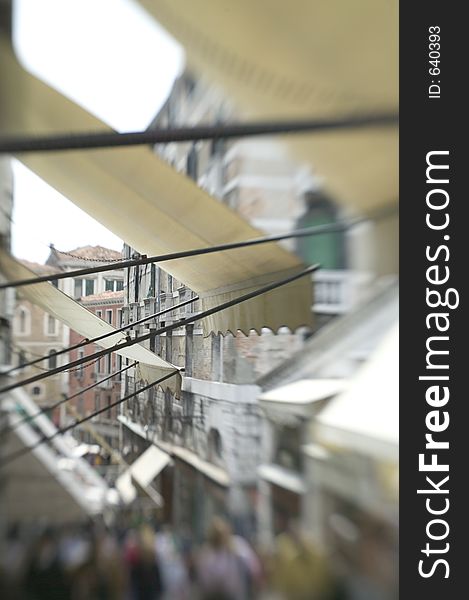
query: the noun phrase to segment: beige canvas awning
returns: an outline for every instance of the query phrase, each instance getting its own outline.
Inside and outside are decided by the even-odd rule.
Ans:
[[[171,461],[170,456],[152,444],[138,459],[134,461],[130,467],[121,475],[117,478],[115,486],[125,503],[130,503],[136,498],[137,492],[132,482],[134,480],[141,487],[146,490],[151,483]]]
[[[236,101],[247,117],[266,119],[338,117],[356,113],[363,114],[380,111],[398,111],[398,0],[290,0],[216,0],[140,0],[140,4],[185,47],[188,66],[223,87],[228,96]],[[337,200],[358,211],[371,209],[398,200],[398,135],[397,128],[375,128],[290,137],[291,148],[300,157],[310,160],[316,172],[325,178],[325,184]]]
[[[39,306],[45,311],[62,322],[85,338],[91,339],[116,330],[116,329],[48,282],[44,282],[30,286],[18,288],[18,292],[22,297]],[[138,361],[137,374],[139,378],[150,383],[168,374],[177,368],[159,357],[148,349],[138,343],[132,346],[115,351],[120,355],[133,361]],[[34,273],[0,248],[0,271],[10,280],[16,280],[34,277]],[[103,348],[110,348],[119,342],[125,340],[125,333],[117,333],[95,343]],[[180,375],[178,374],[164,381],[161,386],[167,387],[178,393],[180,389]]]
[[[57,435],[58,431],[50,419],[43,415],[37,416],[38,407],[24,390],[17,388],[2,397],[2,411],[12,429],[5,427],[2,433],[2,458],[24,451],[23,455],[15,460],[2,462],[2,515],[7,515],[12,522],[25,523],[35,523],[45,519],[52,524],[78,522],[90,516],[101,514],[110,499],[108,485],[95,469],[84,460],[73,455],[73,450],[66,436]],[[33,422],[25,422],[23,412],[28,415],[36,415]],[[40,443],[43,437],[51,438],[48,443]]]
[[[277,388],[266,391],[259,396],[259,405],[266,414],[268,418],[281,424],[288,424],[297,423],[301,420],[310,420],[321,408],[326,400],[338,394],[345,386],[344,380],[334,379],[301,379]]]
[[[328,445],[344,449],[351,449],[369,456],[392,462],[397,462],[399,453],[399,396],[398,325],[396,324],[387,334],[381,344],[343,393],[338,395],[317,417],[316,431],[317,439]]]
[[[148,442],[150,441],[170,456],[180,459],[193,467],[198,471],[219,485],[225,487],[230,486],[230,479],[229,475],[225,469],[208,461],[203,459],[194,452],[186,448],[167,442],[161,441],[156,435],[138,423],[136,423],[124,415],[118,415],[118,421],[133,432],[143,438]]]
[[[17,156],[20,161],[64,195],[141,253],[152,255],[209,246],[257,237],[262,235],[222,203],[211,197],[190,179],[179,173],[159,158],[147,146],[101,150],[24,154]],[[204,310],[301,269],[300,259],[277,245],[270,244],[163,263],[164,269],[200,295]],[[3,80],[9,83],[0,87],[0,128],[4,134],[24,134],[31,135],[110,130],[102,122],[30,74],[19,65],[6,39],[0,43],[0,70]],[[268,294],[213,316],[203,322],[205,329],[217,332],[269,328],[275,331],[282,325],[292,329],[311,324],[312,283],[303,278]]]

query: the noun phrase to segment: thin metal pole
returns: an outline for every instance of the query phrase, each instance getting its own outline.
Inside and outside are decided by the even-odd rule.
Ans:
[[[4,138],[0,141],[0,154],[15,154],[27,152],[45,152],[119,147],[126,146],[163,144],[193,141],[226,139],[269,135],[323,132],[370,127],[396,126],[398,122],[397,113],[380,113],[348,116],[340,118],[272,121],[231,124],[220,124],[209,126],[182,127],[162,129],[152,129],[140,132],[119,133],[112,131],[77,133],[36,137],[19,136]]]
[[[280,241],[293,238],[298,238],[335,232],[340,232],[370,219],[370,215],[340,222],[310,227],[281,234],[277,234],[236,242],[227,243],[209,247],[189,250],[150,257],[144,256],[139,259],[134,259],[106,265],[51,275],[47,275],[0,284],[0,289],[12,288],[73,277],[77,277],[102,272],[152,263],[156,263],[225,251]]]
[[[27,415],[22,419],[9,427],[8,431],[13,431],[23,424],[31,421],[42,415],[54,410],[65,403],[73,399],[94,388],[117,375],[122,373],[137,365],[139,363],[134,362],[94,383],[69,396],[65,397],[48,407],[41,409],[37,412],[31,415]]]
[[[15,371],[34,365],[50,358],[65,354],[71,351],[99,341],[125,331],[144,322],[160,316],[194,302],[198,300],[198,296],[195,297],[166,309],[135,321],[115,330],[91,339],[86,339],[70,347],[57,351],[51,355],[44,356],[11,368],[7,370],[4,374],[7,375]]]
[[[35,449],[42,444],[50,441],[59,435],[63,434],[71,430],[85,422],[90,420],[95,417],[130,399],[152,387],[168,379],[178,373],[177,369],[163,377],[118,400],[92,413],[81,419],[77,420],[73,423],[65,427],[58,429],[52,436],[43,436],[34,444],[21,449],[4,457],[3,461],[0,467],[4,467],[11,462]]]

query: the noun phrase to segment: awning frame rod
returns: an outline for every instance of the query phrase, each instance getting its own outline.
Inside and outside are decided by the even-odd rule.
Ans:
[[[27,446],[4,457],[0,464],[0,468],[5,466],[20,457],[35,449],[44,443],[51,441],[59,435],[61,435],[75,428],[85,422],[119,405],[152,387],[161,383],[177,374],[178,370],[176,369],[157,380],[152,382],[114,402],[99,409],[67,426],[60,428],[50,436],[42,436],[37,442],[30,446]]]
[[[207,310],[190,316],[177,322],[154,331],[116,345],[110,348],[101,350],[93,354],[75,360],[50,370],[4,386],[0,390],[0,394],[35,382],[78,366],[86,362],[96,360],[111,353],[151,339],[155,337],[195,322],[249,300],[290,283],[311,274],[320,268],[320,264],[315,264],[295,274],[283,279],[275,281],[249,293],[245,294]]]
[[[279,234],[275,234],[247,240],[216,245],[208,247],[182,251],[149,257],[143,254],[142,258],[126,260],[104,265],[60,273],[52,274],[10,282],[0,283],[0,289],[13,288],[74,277],[77,277],[124,268],[163,262],[196,256],[204,255],[281,241],[284,240],[345,231],[355,226],[374,219],[380,219],[397,212],[397,207],[393,204],[384,208],[356,218],[301,229]]]
[[[48,152],[99,149],[141,145],[152,145],[207,140],[217,140],[269,135],[311,133],[318,132],[328,133],[338,130],[353,129],[368,127],[382,127],[397,126],[399,116],[393,112],[377,112],[373,114],[358,114],[335,118],[313,119],[257,122],[168,128],[164,129],[151,129],[140,132],[129,132],[121,133],[113,131],[65,134],[35,137],[25,136],[17,136],[0,139],[0,154],[16,154],[28,152]]]
[[[198,295],[181,303],[177,304],[158,312],[129,323],[115,330],[90,339],[86,339],[76,344],[55,352],[18,365],[10,368],[2,374],[7,375],[19,370],[32,366],[44,361],[67,353],[73,350],[95,343],[112,336],[130,330],[134,327],[152,319],[155,319],[168,313],[195,302],[200,299]]]

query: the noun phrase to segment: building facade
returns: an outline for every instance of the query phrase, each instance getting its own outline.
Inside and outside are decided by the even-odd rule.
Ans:
[[[86,246],[63,252],[57,250],[51,244],[51,251],[46,264],[62,271],[69,271],[96,267],[120,261],[122,256],[120,252],[99,246]],[[81,277],[71,278],[62,280],[62,291],[76,300],[109,291],[121,291],[123,287],[123,271],[116,266],[116,269],[102,273],[95,273]]]
[[[19,367],[26,363],[41,357],[48,357],[48,359],[31,366],[27,366],[17,371],[15,375],[19,380],[36,374],[41,370],[47,370],[55,368],[68,362],[68,353],[56,356],[56,352],[62,351],[69,346],[69,328],[39,307],[17,294],[16,298],[14,316],[12,323],[12,342],[13,364]],[[60,400],[68,391],[68,377],[66,373],[60,373],[48,377],[40,381],[27,385],[25,390],[32,400],[42,409],[46,409]],[[58,272],[56,268],[26,261],[21,261],[28,269],[39,275],[52,275]],[[60,423],[60,412],[55,410],[49,415],[55,423]]]
[[[245,534],[254,535],[258,497],[257,484],[257,467],[261,460],[262,417],[257,400],[261,390],[256,380],[302,349],[306,332],[283,330],[254,332],[204,336],[200,322],[180,327],[147,342],[148,347],[170,363],[185,369],[181,398],[171,397],[168,391],[153,390],[138,397],[121,410],[123,455],[129,461],[137,458],[152,442],[171,455],[172,461],[155,481],[166,500],[165,518],[201,537],[211,516],[216,513],[226,514]],[[296,228],[332,222],[342,216],[330,200],[318,190],[318,181],[307,168],[297,164],[277,141],[267,140],[232,142],[223,141],[171,144],[155,148],[161,157],[257,227],[268,233],[284,232]],[[125,278],[123,320],[126,325],[147,316],[168,311],[135,328],[135,335],[141,335],[199,312],[198,301],[178,309],[177,305],[195,297],[192,291],[155,264],[129,268]],[[358,300],[346,286],[345,239],[343,234],[325,234],[304,245],[289,240],[285,245],[301,254],[306,262],[315,262],[315,253],[319,253],[327,268],[317,279],[324,283],[317,307],[317,324],[322,325]],[[235,111],[217,89],[185,74],[175,82],[170,96],[151,126],[158,127],[220,122],[235,119]],[[125,377],[126,393],[136,391],[138,384],[130,374]],[[124,245],[124,258],[139,257],[132,248]]]
[[[122,375],[116,372],[122,368],[122,357],[112,352],[95,362],[85,363],[69,372],[69,394],[76,397],[70,402],[80,416],[85,416],[112,404],[121,398]],[[82,298],[81,302],[83,306],[114,327],[120,328],[122,321],[123,291],[106,291],[99,294],[90,295]],[[119,445],[119,432],[117,424],[117,407],[112,407],[107,411],[95,417],[92,422],[93,428],[109,447],[117,449]],[[94,344],[90,344],[70,351],[70,361],[91,355],[102,348]],[[97,440],[93,439],[88,429],[77,428],[76,435],[81,440],[85,442],[95,444]],[[84,338],[71,329],[70,334],[70,347],[77,346]],[[91,389],[85,389],[104,379],[101,383]],[[111,379],[107,377],[116,373]]]
[[[117,375],[101,383],[89,390],[85,389],[122,368],[121,356],[110,354],[96,362],[83,365],[65,374],[67,379],[67,393],[75,397],[62,408],[61,419],[62,426],[81,416],[85,416],[118,400],[121,393],[121,376]],[[67,278],[60,281],[62,291],[80,303],[86,308],[116,328],[121,327],[122,317],[124,270],[117,267],[106,272],[95,272],[85,276]],[[48,266],[63,272],[85,269],[119,262],[122,258],[122,253],[100,246],[84,246],[63,253],[51,246],[51,252],[46,262]],[[116,419],[117,413],[115,408],[112,408],[98,416],[90,423],[76,429],[75,435],[79,441],[100,446],[105,463],[110,462],[111,452],[119,446],[119,433]],[[94,353],[100,348],[92,343],[70,351],[67,359],[72,361]],[[83,341],[83,337],[73,330],[68,330],[67,345],[72,347]]]
[[[55,356],[55,353],[79,342],[80,336],[36,305],[23,298],[17,292],[12,323],[12,338],[11,345],[13,365],[19,366],[42,356],[49,356],[48,360],[18,370],[16,377],[21,378],[37,373],[39,369],[52,369],[79,357],[80,352],[92,353],[94,347],[87,346],[83,349]],[[102,318],[115,325],[120,317],[116,311],[122,308],[123,270],[116,269],[103,275],[96,273],[83,278],[60,279],[53,283],[62,291],[77,300],[92,298],[96,301],[95,290],[104,296],[102,302],[107,304],[112,297],[109,307],[102,306],[100,311],[92,302],[92,312],[102,312]],[[45,265],[22,261],[28,269],[39,275],[48,275],[103,264],[103,261],[119,261],[122,254],[105,248],[89,246],[73,250],[69,253],[60,253],[51,246],[51,253]],[[84,373],[91,370],[87,367],[78,371],[64,372],[26,386],[26,391],[42,410],[59,401],[63,396],[76,393],[80,381],[84,380]],[[64,424],[67,420],[64,406],[50,414],[56,424]],[[95,409],[95,401],[87,403],[87,413]],[[104,373],[104,366],[99,364],[100,373]],[[113,356],[112,365],[117,362]],[[81,407],[82,399],[77,402]]]
[[[397,591],[398,513],[398,405],[397,343],[389,347],[388,336],[397,329],[398,309],[398,288],[396,282],[390,282],[350,314],[340,318],[309,339],[302,351],[258,382],[263,391],[259,398],[264,418],[258,488],[259,492],[258,513],[259,541],[267,548],[272,547],[278,534],[286,532],[292,522],[298,523],[306,536],[339,561],[349,589],[366,590],[369,598],[388,598],[389,590]]]

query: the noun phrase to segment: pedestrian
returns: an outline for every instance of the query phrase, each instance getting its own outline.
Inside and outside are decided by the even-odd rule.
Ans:
[[[336,598],[336,581],[326,559],[310,540],[305,536],[297,522],[291,521],[288,525],[288,529],[277,537],[276,542],[275,555],[271,569],[272,588],[288,600],[330,600]]]
[[[130,591],[132,600],[158,600],[162,598],[163,592],[163,585],[160,568],[155,549],[156,540],[154,532],[149,525],[143,524],[139,529],[135,536],[130,536],[125,555],[129,571],[130,587]]]
[[[246,566],[237,551],[229,525],[225,520],[217,517],[213,519],[208,532],[207,542],[200,552],[196,562],[196,578],[201,600],[248,600],[248,588],[246,574]]]
[[[180,546],[177,537],[170,527],[166,525],[161,530],[156,537],[156,552],[160,567],[163,584],[165,589],[164,596],[164,600],[189,600],[189,577],[185,562],[183,559]]]

